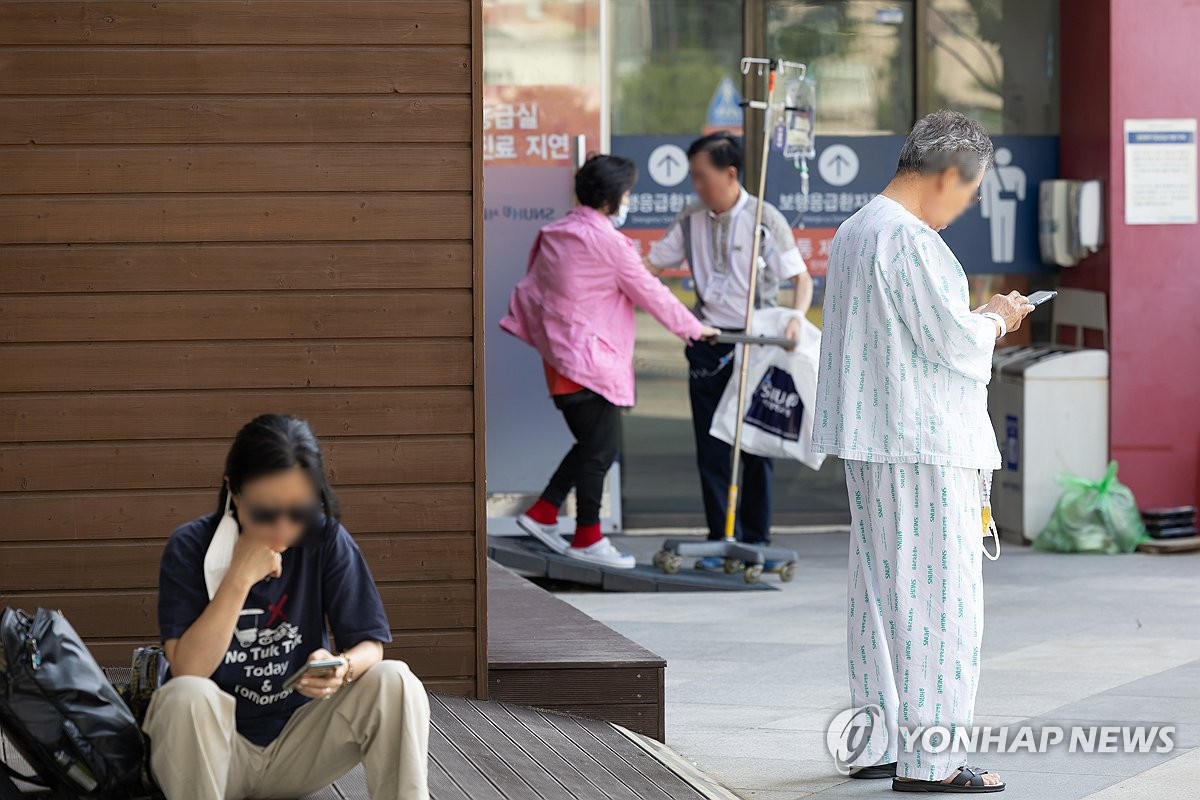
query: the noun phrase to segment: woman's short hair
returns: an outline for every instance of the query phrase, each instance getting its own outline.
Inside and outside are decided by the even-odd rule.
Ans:
[[[983,125],[958,112],[944,109],[932,113],[917,121],[901,149],[896,174],[909,174],[934,175],[954,166],[964,181],[974,180],[991,163],[993,156],[993,144]]]
[[[687,155],[689,162],[697,155],[701,153],[707,153],[713,165],[719,169],[734,167],[739,175],[742,171],[744,158],[742,148],[736,137],[728,132],[722,131],[706,135],[692,142],[688,148]]]
[[[324,469],[322,452],[318,441],[307,421],[286,414],[264,414],[250,421],[238,431],[228,452],[225,467],[225,478],[218,498],[218,515],[224,512],[227,493],[239,494],[246,483],[271,474],[299,467],[307,474],[318,494],[324,512],[324,534],[330,535],[338,530],[340,510],[336,496],[330,487]]]
[[[623,196],[633,188],[637,181],[638,169],[632,160],[614,155],[597,154],[589,157],[575,175],[575,196],[582,205],[610,213],[619,209]]]

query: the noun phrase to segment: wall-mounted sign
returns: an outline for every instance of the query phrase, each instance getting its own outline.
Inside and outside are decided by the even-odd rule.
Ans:
[[[1124,123],[1125,222],[1130,225],[1151,224],[1197,224],[1197,119],[1127,119]]]
[[[968,210],[942,234],[969,274],[1033,274],[1055,270],[1041,262],[1038,246],[1038,183],[1058,176],[1058,138],[1053,136],[996,136],[995,167],[987,173],[980,188],[981,202]],[[802,194],[800,175],[792,161],[775,156],[768,163],[767,198],[788,218],[801,253],[813,275],[824,275],[831,241],[838,226],[879,192],[893,176],[904,136],[822,136],[817,138],[817,158],[810,164],[810,192]],[[693,199],[690,182],[686,178],[686,163],[678,170],[664,158],[685,152],[693,137],[641,136],[614,136],[611,152],[636,160],[640,177],[632,192],[629,217],[623,231],[642,244],[644,253],[655,239],[660,238],[682,208]]]
[[[650,154],[646,162],[645,167],[650,177],[654,182],[663,187],[674,187],[682,183],[689,173],[688,161],[685,150],[676,144],[664,144],[655,148]]]
[[[565,85],[487,85],[484,90],[483,137],[483,159],[490,166],[571,166],[572,138],[584,133],[588,150],[599,150],[599,93],[596,87]]]

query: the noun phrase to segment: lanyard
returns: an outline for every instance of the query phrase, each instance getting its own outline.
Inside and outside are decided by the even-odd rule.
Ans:
[[[997,561],[1000,556],[1000,540],[992,512],[991,504],[992,472],[987,470],[979,470],[980,482],[983,536],[984,540],[983,553],[990,560]],[[986,540],[990,535],[995,541],[995,549],[994,554],[988,551]]]
[[[723,274],[727,272],[733,259],[733,246],[736,238],[737,226],[740,216],[749,203],[743,203],[729,219],[729,231],[726,244],[724,262],[718,263],[715,247],[716,235],[716,225],[719,221],[719,215],[707,218],[709,232],[708,239],[709,259],[714,272]]]
[[[689,369],[689,377],[693,379],[706,379],[714,377],[718,375],[726,369],[734,359],[736,348],[728,353],[721,357],[715,367],[708,369],[699,369],[695,368]]]

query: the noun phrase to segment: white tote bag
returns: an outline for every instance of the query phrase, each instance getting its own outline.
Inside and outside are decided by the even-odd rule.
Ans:
[[[820,329],[801,316],[801,339],[799,345],[791,351],[773,345],[750,345],[746,403],[742,439],[742,450],[753,455],[796,460],[815,470],[821,468],[825,455],[812,450],[813,423],[811,410],[814,406],[820,346]],[[732,445],[734,437],[738,381],[742,348],[738,346],[732,376],[717,408],[709,434]],[[788,321],[800,315],[791,309],[771,308],[754,312],[753,334],[771,337],[784,337]]]

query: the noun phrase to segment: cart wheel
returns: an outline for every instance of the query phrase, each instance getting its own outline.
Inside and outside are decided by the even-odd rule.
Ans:
[[[779,570],[779,574],[781,582],[790,582],[794,579],[796,570],[796,564],[792,562],[783,565]]]
[[[667,550],[659,550],[653,555],[652,562],[653,566],[657,569],[662,569],[667,559],[672,554]]]
[[[672,575],[679,573],[682,565],[682,557],[676,554],[670,553],[664,559],[661,567],[663,572],[667,574]]]
[[[747,584],[753,584],[758,582],[763,572],[763,566],[759,564],[754,564],[746,567],[743,575],[744,579]]]
[[[735,558],[725,558],[723,564],[724,572],[731,575],[743,570],[745,568],[745,564],[740,560]]]

